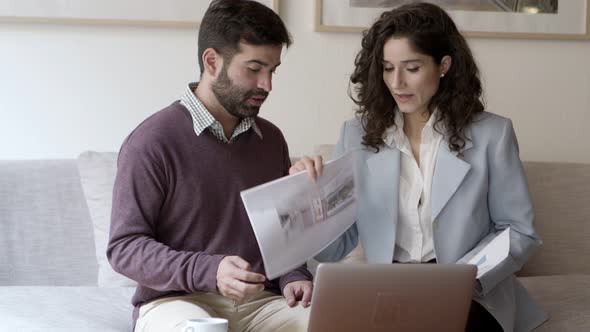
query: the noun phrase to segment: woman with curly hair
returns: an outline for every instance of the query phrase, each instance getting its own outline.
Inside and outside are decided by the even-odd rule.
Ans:
[[[533,209],[513,127],[509,119],[485,111],[478,69],[467,43],[448,14],[437,5],[415,2],[383,13],[364,35],[351,78],[356,94],[353,98],[358,108],[356,117],[343,124],[335,151],[336,157],[352,150],[357,152],[356,163],[357,221],[347,232],[316,257],[319,261],[338,261],[346,255],[360,242],[369,263],[465,263],[506,228],[510,227],[510,246],[509,257],[477,280],[467,325],[467,331],[530,331],[548,318],[513,275],[542,242],[533,227]],[[303,157],[290,169],[290,173],[307,170],[313,178],[320,175],[322,164],[321,157]]]

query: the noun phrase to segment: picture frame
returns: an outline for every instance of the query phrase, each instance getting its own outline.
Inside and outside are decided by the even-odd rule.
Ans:
[[[199,26],[200,21],[212,0],[79,0],[1,0],[0,5],[0,22],[49,23],[84,24],[96,24],[173,27],[185,28],[189,27],[194,28]],[[264,4],[279,14],[279,0],[255,0]]]
[[[467,37],[539,39],[559,39],[586,40],[590,39],[590,0],[558,0],[557,11],[553,13],[547,13],[533,14],[516,12],[496,11],[482,11],[446,9],[461,31]],[[382,12],[392,7],[371,6],[377,0],[316,0],[315,13],[315,31],[324,32],[360,32],[366,30]],[[367,3],[364,7],[354,7],[352,2]],[[511,1],[516,4],[519,1]],[[440,1],[429,1],[435,3]]]

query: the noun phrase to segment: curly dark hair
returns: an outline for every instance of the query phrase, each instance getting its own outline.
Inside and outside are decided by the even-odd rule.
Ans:
[[[383,143],[383,135],[386,129],[394,125],[396,103],[383,78],[383,54],[384,44],[391,38],[406,38],[412,47],[418,52],[432,57],[436,64],[440,65],[443,57],[447,55],[452,58],[452,64],[449,70],[441,80],[438,90],[429,102],[428,111],[431,115],[435,109],[439,110],[434,127],[448,139],[450,150],[460,153],[468,139],[465,134],[465,130],[474,120],[476,114],[483,112],[484,108],[481,83],[478,69],[467,42],[458,30],[454,22],[444,10],[434,4],[418,2],[404,5],[383,13],[370,29],[363,33],[362,48],[355,58],[355,69],[350,79],[357,97],[354,97],[349,89],[349,95],[358,107],[356,112],[364,128],[363,145],[374,148],[378,152]],[[445,133],[438,129],[441,122],[445,126]]]

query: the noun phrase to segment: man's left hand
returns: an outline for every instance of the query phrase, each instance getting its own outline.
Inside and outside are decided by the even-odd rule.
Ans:
[[[289,283],[284,287],[283,291],[283,295],[285,298],[289,307],[294,307],[297,303],[297,301],[300,301],[303,307],[308,307],[310,306],[313,287],[313,282],[305,280],[300,281],[294,281]]]

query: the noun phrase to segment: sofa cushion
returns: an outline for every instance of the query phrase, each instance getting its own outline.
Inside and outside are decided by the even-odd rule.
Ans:
[[[41,285],[96,286],[97,264],[94,251],[90,218],[85,202],[75,161],[70,160],[44,160],[0,161],[0,285],[9,286]]]
[[[129,287],[111,288],[85,287],[0,287],[0,319],[2,326],[1,331],[56,331],[65,332],[69,331],[126,332],[132,331],[132,310],[131,299],[134,289]]]
[[[98,263],[98,286],[103,287],[135,286],[136,282],[114,271],[107,260],[106,253],[109,233],[112,201],[112,194],[116,173],[117,152],[98,152],[88,151],[82,153],[78,158],[78,167],[82,186],[92,221],[93,227],[94,240],[96,249],[96,256]]]
[[[585,262],[590,253],[590,243],[588,239],[590,235],[590,206],[588,198],[590,194],[590,164],[546,162],[525,162],[524,164],[535,211],[535,227],[544,242],[542,249],[536,252],[527,263],[519,274],[521,276],[578,274],[590,274],[590,265]]]
[[[521,277],[519,279],[532,296],[549,315],[549,320],[539,327],[535,332],[555,331],[568,332],[590,331],[590,275],[558,275],[552,276]]]

